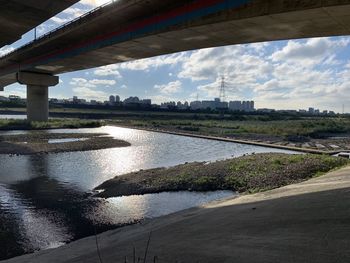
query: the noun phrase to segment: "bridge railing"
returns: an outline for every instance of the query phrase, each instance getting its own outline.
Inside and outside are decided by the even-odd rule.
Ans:
[[[78,24],[80,24],[88,18],[91,18],[91,16],[95,15],[107,6],[118,3],[121,0],[111,0],[111,1],[104,4],[93,9],[74,19],[69,21],[50,31],[49,31],[35,39],[21,46],[2,56],[0,56],[0,59],[4,59],[9,56],[23,49],[25,49],[39,42],[50,38],[51,36],[59,31],[64,31],[68,28],[74,24],[75,27]]]

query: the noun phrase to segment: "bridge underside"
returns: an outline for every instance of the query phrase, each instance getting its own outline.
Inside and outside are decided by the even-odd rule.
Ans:
[[[150,16],[150,12],[165,14],[189,1],[177,1],[175,8],[172,0],[131,2],[122,0],[104,8],[99,15],[95,15],[81,23],[73,24],[63,31],[58,31],[48,38],[43,39],[0,60],[0,74],[17,72],[18,69],[22,70],[54,74],[69,72],[138,59],[177,52],[202,48],[267,41],[314,37],[348,35],[350,31],[350,0],[334,1],[282,1],[277,0],[263,1],[242,1],[248,3],[233,9],[227,9],[192,20],[184,20],[175,25],[162,27],[161,23],[155,24],[151,31],[140,34],[135,31],[128,31],[129,27],[138,27],[136,17],[141,23]],[[127,34],[123,35],[124,30]]]
[[[75,3],[80,0],[57,0],[53,1],[41,0],[0,0],[1,9],[0,10],[0,47],[10,44],[20,39],[23,34],[29,31]]]
[[[346,21],[350,26],[350,5],[328,10],[324,9],[300,11],[292,14],[278,14],[216,23],[183,28],[168,32],[162,32],[157,34],[139,38],[84,53],[71,57],[41,65],[36,66],[33,70],[37,71],[50,72],[57,74],[92,68],[109,64],[118,63],[172,53],[210,47],[215,47],[229,45],[302,38],[347,35],[350,33],[350,27],[344,26]],[[343,12],[344,18],[336,15]]]
[[[303,1],[257,0],[221,0],[211,1],[207,0],[190,2],[184,0],[174,1],[170,0],[136,1],[120,0],[64,28],[53,33],[49,36],[23,48],[0,60],[0,87],[16,82],[14,75],[19,71],[26,71],[53,75],[133,60],[195,49],[228,45],[302,38],[346,35],[350,35],[350,0],[337,0],[319,1],[307,0]],[[201,9],[197,7],[209,2],[221,2],[222,5],[209,5]]]

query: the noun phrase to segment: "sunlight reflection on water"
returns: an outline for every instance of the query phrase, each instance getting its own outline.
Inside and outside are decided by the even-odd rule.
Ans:
[[[107,133],[118,139],[125,140],[131,143],[130,147],[99,150],[94,151],[24,156],[16,156],[0,155],[0,231],[7,234],[6,245],[0,246],[0,254],[5,258],[39,249],[58,246],[69,241],[94,234],[95,229],[100,232],[113,228],[119,225],[168,214],[191,207],[201,205],[214,200],[231,196],[234,192],[224,191],[205,193],[192,193],[186,192],[168,193],[112,198],[105,200],[91,197],[87,193],[95,187],[105,181],[119,175],[142,169],[171,166],[187,162],[200,161],[212,161],[255,152],[288,152],[282,150],[194,138],[130,129],[108,126],[95,129],[61,130],[51,130],[50,133]],[[20,131],[2,132],[0,134],[12,134],[29,133]]]

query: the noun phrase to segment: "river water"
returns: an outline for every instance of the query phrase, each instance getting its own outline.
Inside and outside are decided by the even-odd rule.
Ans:
[[[126,140],[133,145],[129,147],[109,149],[94,151],[26,156],[16,156],[0,155],[0,260],[42,249],[56,247],[71,241],[98,233],[124,225],[134,223],[146,219],[160,216],[207,203],[211,201],[232,196],[235,193],[228,191],[221,191],[205,193],[193,193],[187,192],[155,194],[104,199],[92,198],[90,194],[93,188],[105,181],[119,175],[143,169],[176,165],[187,162],[200,161],[212,161],[250,153],[271,152],[289,152],[283,150],[187,137],[145,131],[107,126],[102,128],[92,129],[68,130],[53,130],[48,132],[69,133],[75,132],[98,133],[107,133],[118,139]],[[3,132],[0,134],[16,134],[24,132],[14,131],[12,132]]]

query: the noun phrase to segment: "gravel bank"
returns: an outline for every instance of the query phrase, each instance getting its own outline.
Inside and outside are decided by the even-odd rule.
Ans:
[[[17,135],[6,135],[0,136],[0,154],[5,154],[28,155],[34,154],[55,153],[65,152],[86,151],[130,146],[130,143],[120,140],[115,139],[107,134],[103,134],[69,133],[52,133],[38,132],[34,133]]]
[[[271,153],[247,156],[211,163],[198,162],[180,165],[168,168],[160,168],[141,171],[115,177],[114,179],[107,181],[96,188],[96,190],[101,191],[97,196],[106,198],[127,195],[154,193],[169,191],[181,191],[185,190],[196,191],[231,190],[242,192],[257,192],[271,189],[302,181],[329,171],[335,168],[343,166],[349,163],[348,159],[327,156],[323,155],[292,155]]]

